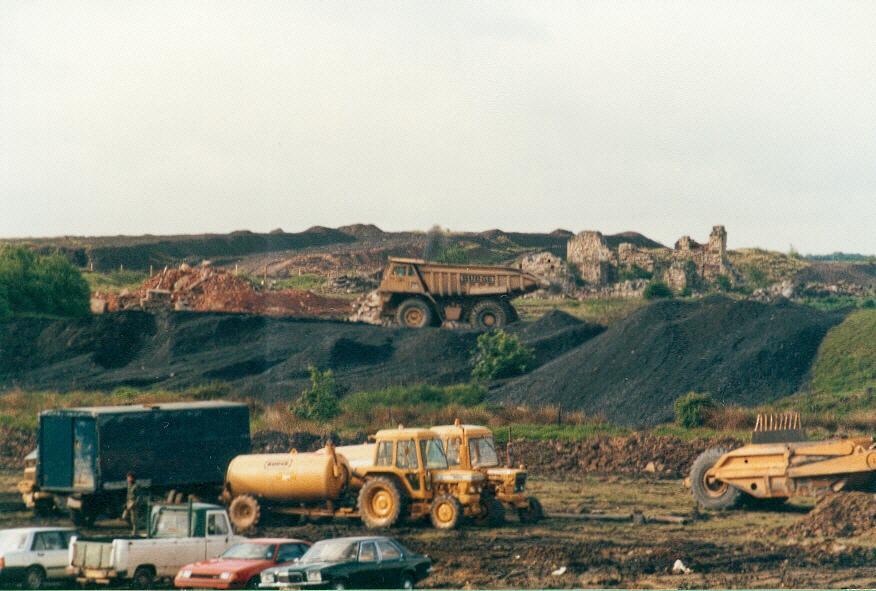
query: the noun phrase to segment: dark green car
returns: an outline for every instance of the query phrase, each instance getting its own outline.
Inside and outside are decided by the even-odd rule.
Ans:
[[[262,572],[260,589],[389,589],[393,588],[410,589],[432,571],[430,557],[412,552],[395,540],[386,536],[336,538],[317,542],[299,559],[293,564],[269,569]]]

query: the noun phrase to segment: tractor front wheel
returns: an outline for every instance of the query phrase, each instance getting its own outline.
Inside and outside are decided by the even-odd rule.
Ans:
[[[450,530],[458,527],[461,521],[463,514],[463,509],[459,501],[451,495],[447,494],[439,494],[433,501],[431,506],[430,513],[431,522],[436,529]]]
[[[728,450],[720,447],[708,449],[698,456],[692,466],[690,474],[691,489],[694,497],[701,507],[708,510],[721,510],[734,508],[740,505],[744,497],[740,490],[728,483],[709,476],[708,472]]]

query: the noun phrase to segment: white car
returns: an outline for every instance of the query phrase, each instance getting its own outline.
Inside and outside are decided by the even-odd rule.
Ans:
[[[66,572],[68,561],[68,548],[72,537],[76,535],[74,528],[60,527],[28,527],[22,528],[0,530],[0,586],[5,587],[12,584],[22,584],[27,589],[40,589],[49,581],[69,581],[70,577]]]

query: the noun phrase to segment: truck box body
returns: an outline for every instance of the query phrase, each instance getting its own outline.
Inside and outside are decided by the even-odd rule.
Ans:
[[[223,483],[226,468],[231,458],[250,451],[249,414],[247,405],[227,402],[197,402],[142,405],[74,408],[49,410],[40,413],[38,484],[40,489],[47,492],[88,494],[126,489],[126,472],[134,472],[141,483],[153,487],[171,487],[198,484]]]

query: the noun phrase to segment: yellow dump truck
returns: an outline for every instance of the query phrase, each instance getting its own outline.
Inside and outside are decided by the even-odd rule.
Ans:
[[[692,466],[688,483],[697,502],[705,509],[730,509],[744,504],[779,504],[796,495],[816,496],[842,490],[871,489],[876,482],[876,446],[872,437],[861,437],[820,441],[806,441],[797,413],[779,415],[759,416],[752,437],[752,443],[733,450],[718,448],[708,449],[697,458]]]
[[[377,291],[379,316],[387,320],[394,320],[402,326],[417,328],[451,322],[468,323],[477,328],[488,329],[501,327],[518,319],[516,311],[510,303],[511,299],[538,289],[543,284],[537,277],[514,268],[479,265],[446,265],[422,260],[391,257],[382,274],[382,279]]]
[[[439,435],[443,443],[445,454],[451,467],[480,471],[487,479],[481,498],[483,510],[478,520],[495,526],[505,521],[505,506],[516,511],[521,522],[530,523],[540,520],[543,516],[543,509],[538,499],[526,493],[527,470],[522,465],[517,468],[510,467],[510,456],[505,467],[501,467],[492,431],[487,427],[476,425],[464,425],[457,419],[453,425],[434,426],[431,430]]]
[[[439,436],[429,429],[398,428],[378,431],[374,444],[336,449],[331,443],[319,452],[241,455],[232,460],[227,471],[224,498],[228,504],[232,522],[239,531],[245,531],[257,525],[263,510],[284,514],[296,519],[303,517],[320,518],[345,517],[360,518],[369,529],[391,527],[405,519],[413,520],[429,516],[434,527],[441,529],[455,529],[465,516],[476,517],[483,511],[480,498],[485,478],[481,472],[450,468]]]

